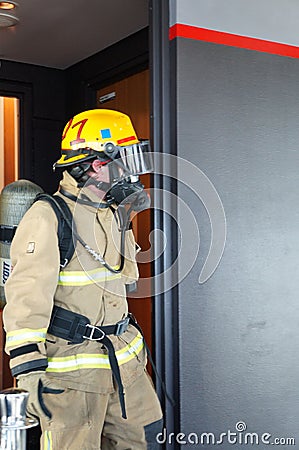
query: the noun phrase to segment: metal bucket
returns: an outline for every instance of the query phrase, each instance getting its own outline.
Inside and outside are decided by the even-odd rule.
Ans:
[[[29,394],[28,392],[22,389],[14,388],[11,388],[0,391],[0,450],[26,450],[26,429],[34,427],[40,423],[34,419],[30,419],[26,417],[26,410]]]

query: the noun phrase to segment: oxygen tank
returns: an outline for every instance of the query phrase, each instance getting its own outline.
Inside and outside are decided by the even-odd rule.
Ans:
[[[0,196],[0,266],[1,270],[0,289],[0,309],[5,305],[4,285],[12,269],[10,258],[10,248],[11,242],[17,227],[23,216],[32,204],[37,194],[43,192],[41,187],[28,180],[19,180],[6,185],[3,189]]]

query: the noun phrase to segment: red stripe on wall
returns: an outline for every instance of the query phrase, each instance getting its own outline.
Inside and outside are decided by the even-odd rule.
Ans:
[[[234,34],[201,28],[183,24],[176,24],[169,28],[169,39],[172,40],[178,37],[187,38],[195,40],[199,40],[209,42],[242,48],[284,56],[296,58],[299,58],[299,47],[255,38],[236,35]]]

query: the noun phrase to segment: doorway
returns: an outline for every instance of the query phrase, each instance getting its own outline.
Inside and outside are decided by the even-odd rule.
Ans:
[[[149,139],[150,135],[150,87],[149,70],[146,69],[119,81],[108,85],[102,88],[97,91],[97,107],[100,108],[117,110],[126,114],[130,117],[137,135],[140,140]],[[150,349],[152,349],[152,303],[150,282],[148,284],[145,294],[142,298],[128,296],[129,310],[133,313],[143,330],[146,341]],[[133,220],[132,224],[136,241],[141,248],[142,253],[148,251],[150,246],[148,237],[152,226],[150,208],[137,214]],[[140,278],[150,280],[152,270],[150,261],[138,263]],[[150,188],[151,178],[149,174],[140,176],[140,180],[147,190]]]
[[[4,186],[18,179],[19,177],[19,132],[20,128],[19,123],[19,99],[14,97],[0,97],[0,158],[1,162],[0,171],[0,190],[2,190]]]

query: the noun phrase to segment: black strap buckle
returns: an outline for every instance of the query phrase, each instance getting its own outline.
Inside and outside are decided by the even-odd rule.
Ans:
[[[11,243],[17,228],[17,226],[1,225],[0,226],[0,240],[2,243],[9,244]]]
[[[114,333],[114,335],[118,336],[120,335],[127,330],[130,320],[130,319],[131,318],[127,317],[126,318],[116,323],[116,327]]]
[[[101,341],[106,335],[104,331],[99,327],[89,324],[87,324],[86,327],[85,332],[82,337],[85,339],[93,341]],[[99,336],[98,334],[99,332]]]

